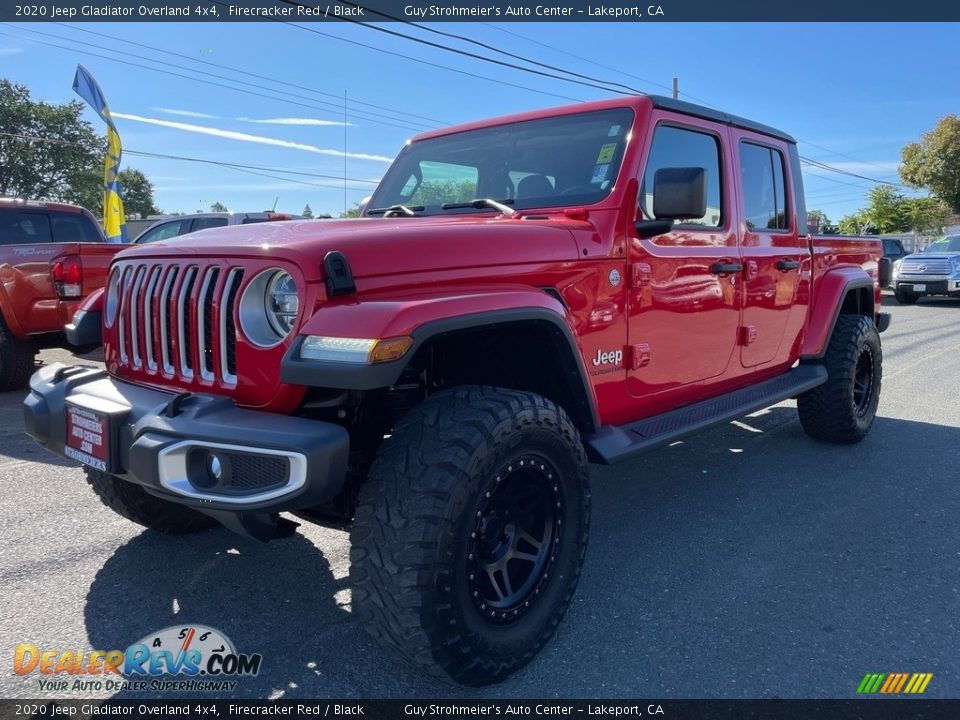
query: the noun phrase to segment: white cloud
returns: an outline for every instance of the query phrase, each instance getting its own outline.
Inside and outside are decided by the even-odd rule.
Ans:
[[[185,131],[244,142],[262,144],[298,150],[322,155],[388,163],[392,162],[392,158],[374,154],[350,152],[345,153],[340,150],[318,147],[314,145],[300,143],[263,136],[186,123],[165,120],[124,113],[112,112],[113,117]]]
[[[15,47],[0,47],[0,57],[10,56],[22,52],[23,48]]]
[[[276,118],[256,119],[244,117],[239,117],[238,121],[248,122],[260,124],[287,125],[294,126],[351,126],[352,123],[342,121],[326,120],[311,118],[284,117]]]
[[[186,110],[161,107],[153,107],[150,109],[172,115],[195,118],[206,119],[217,119],[217,116],[205,113]]]

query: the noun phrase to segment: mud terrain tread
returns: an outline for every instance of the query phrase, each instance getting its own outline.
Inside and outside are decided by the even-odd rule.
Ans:
[[[112,475],[88,468],[85,468],[87,480],[104,505],[125,518],[153,530],[168,534],[185,534],[198,532],[209,529],[217,524],[214,519],[188,508],[164,500],[151,495],[136,484],[122,480]]]
[[[881,358],[879,335],[871,318],[858,315],[839,315],[822,362],[828,373],[827,382],[799,396],[797,400],[798,411],[803,429],[810,436],[821,441],[843,444],[851,444],[861,441],[869,431],[874,419],[876,407],[865,425],[858,422],[851,401],[850,394],[860,350],[864,343],[872,343],[878,362]],[[875,393],[879,394],[882,375],[878,369]]]
[[[34,369],[36,350],[31,342],[22,340],[15,337],[6,324],[1,314],[0,317],[0,392],[23,389],[27,385]]]
[[[489,387],[465,386],[437,393],[407,414],[386,440],[361,491],[351,541],[352,608],[371,635],[400,652],[421,669],[443,679],[471,685],[494,683],[530,661],[551,637],[573,596],[585,550],[590,520],[585,521],[576,571],[568,588],[536,642],[509,662],[485,662],[454,627],[454,618],[443,624],[444,606],[430,604],[431,587],[449,579],[447,568],[452,552],[440,557],[437,538],[452,537],[454,512],[447,510],[451,496],[459,496],[460,509],[465,498],[458,490],[468,477],[482,471],[496,444],[524,425],[533,424],[552,429],[576,450],[583,476],[578,479],[584,509],[589,519],[589,484],[586,460],[577,430],[565,412],[552,402],[534,394]]]

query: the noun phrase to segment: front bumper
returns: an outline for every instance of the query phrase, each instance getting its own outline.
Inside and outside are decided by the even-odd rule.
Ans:
[[[893,280],[892,285],[895,290],[909,292],[921,295],[944,295],[952,293],[960,293],[960,277],[938,275],[934,276],[912,275],[896,275]],[[915,289],[918,285],[923,287],[922,291]]]
[[[347,470],[349,439],[345,429],[335,424],[238,408],[229,398],[197,394],[172,394],[115,380],[98,368],[70,367],[57,363],[39,369],[30,380],[31,391],[23,403],[26,432],[52,452],[69,457],[77,454],[66,446],[68,404],[109,416],[109,454],[106,462],[108,471],[126,481],[140,484],[146,491],[161,498],[211,515],[233,529],[257,536],[250,528],[263,526],[263,520],[278,512],[307,508],[331,500],[342,490]],[[221,478],[214,480],[205,461],[211,452],[217,455]]]

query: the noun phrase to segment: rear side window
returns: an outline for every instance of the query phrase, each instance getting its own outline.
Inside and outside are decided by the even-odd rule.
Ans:
[[[214,217],[212,218],[197,218],[192,221],[191,232],[212,228],[226,226],[228,223],[228,219],[223,217]]]
[[[786,188],[784,176],[784,162],[782,153],[772,148],[742,141],[740,148],[741,181],[743,196],[743,211],[747,229],[751,231],[766,230],[788,230],[789,222],[786,204]]]
[[[13,209],[0,210],[0,246],[7,245],[47,243],[51,241],[50,221],[46,212],[32,212]]]
[[[49,214],[53,241],[59,243],[82,242],[102,242],[103,238],[97,231],[92,222],[86,215],[79,213],[68,213],[52,211]]]
[[[189,223],[189,221],[176,220],[162,224],[149,230],[135,240],[137,244],[143,244],[171,238],[181,234],[181,227],[185,222]]]
[[[645,172],[641,185],[639,200],[644,216],[653,220],[654,180],[656,171],[663,168],[697,167],[705,169],[707,184],[707,210],[704,217],[682,221],[682,225],[697,225],[705,227],[720,227],[723,222],[722,204],[721,157],[719,140],[711,134],[667,125],[659,125],[655,131]]]

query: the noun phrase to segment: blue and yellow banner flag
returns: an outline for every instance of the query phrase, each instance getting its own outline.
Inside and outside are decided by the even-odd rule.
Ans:
[[[125,219],[120,186],[117,178],[122,154],[121,142],[102,90],[87,69],[78,64],[72,89],[97,112],[107,125],[107,152],[104,164],[104,195],[103,199],[104,229],[109,243],[127,243]]]

